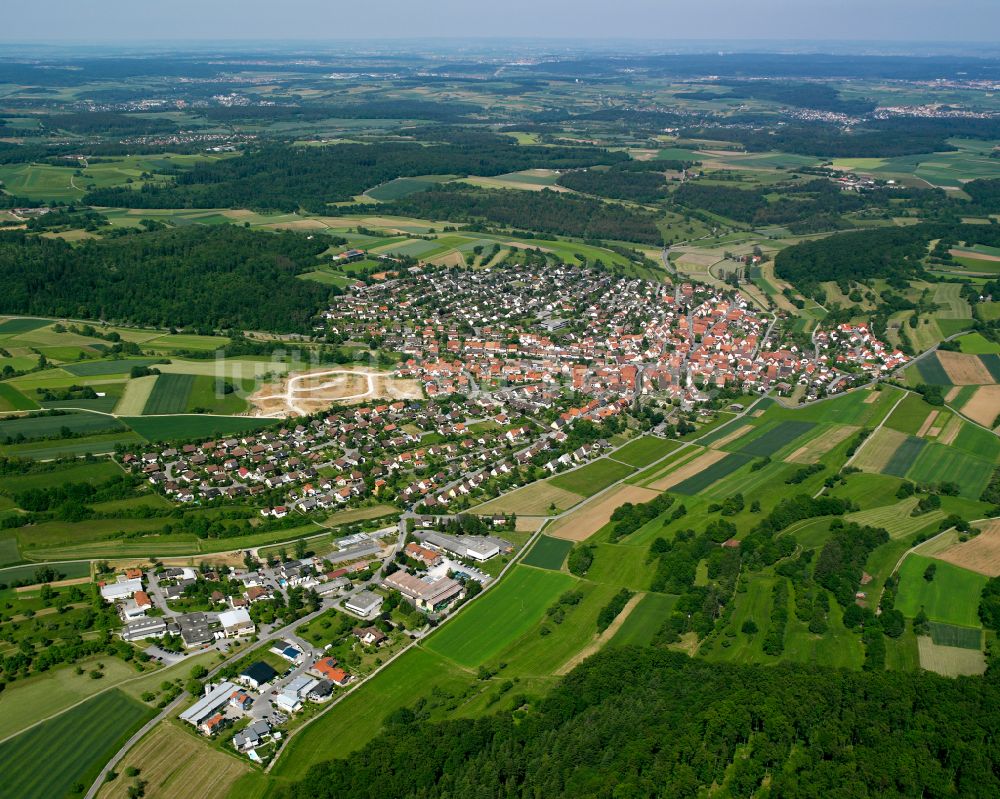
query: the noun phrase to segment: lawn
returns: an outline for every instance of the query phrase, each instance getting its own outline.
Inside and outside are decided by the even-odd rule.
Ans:
[[[495,656],[509,644],[530,629],[542,616],[546,608],[563,592],[571,587],[576,581],[573,577],[559,572],[514,567],[512,573],[426,641],[426,648],[468,668],[474,668]]]
[[[549,482],[556,487],[587,497],[597,493],[612,484],[630,475],[635,470],[631,467],[606,458],[600,458],[578,469],[561,474],[551,478]]]
[[[647,466],[677,449],[679,445],[676,441],[670,441],[648,436],[644,436],[630,442],[610,455],[614,459],[638,468]]]
[[[978,608],[981,590],[988,578],[974,572],[940,561],[911,553],[904,561],[899,571],[900,579],[895,606],[908,617],[913,619],[922,606],[931,620],[964,627],[979,628]],[[932,580],[928,582],[924,577],[925,570],[933,563],[937,567]]]
[[[643,597],[611,640],[610,645],[634,645],[647,646],[652,642],[653,638],[664,622],[672,612],[678,598],[673,595],[650,593]]]
[[[572,541],[542,535],[523,559],[522,563],[540,568],[556,570],[560,569],[569,551],[572,547]]]
[[[154,715],[153,711],[118,690],[111,690],[0,745],[0,762],[17,765],[16,769],[7,768],[4,781],[4,795],[10,799],[38,799],[42,797],[60,797],[73,793],[82,793],[75,790],[78,785],[89,785],[101,768],[129,735]]]
[[[187,374],[161,374],[157,378],[143,411],[143,415],[151,415],[185,413],[188,409],[188,399],[195,384],[195,376]]]

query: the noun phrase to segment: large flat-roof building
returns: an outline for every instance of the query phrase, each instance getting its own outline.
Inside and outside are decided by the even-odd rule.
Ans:
[[[389,588],[397,590],[406,598],[412,602],[418,607],[428,610],[439,610],[459,598],[463,592],[463,586],[455,580],[447,577],[442,577],[435,580],[424,579],[399,570],[383,579],[383,585]]]
[[[232,682],[225,681],[214,687],[206,686],[206,694],[189,708],[180,714],[181,719],[197,727],[210,718],[222,707],[226,705],[236,687]]]
[[[224,635],[229,638],[244,635],[252,635],[255,631],[255,625],[250,616],[249,612],[243,608],[236,609],[219,613],[218,619],[222,627]]]
[[[382,604],[382,598],[373,592],[367,591],[359,591],[345,601],[344,606],[346,609],[359,615],[366,617],[378,611]]]
[[[116,582],[103,585],[100,589],[102,598],[109,603],[113,603],[119,600],[130,598],[137,592],[142,590],[142,580],[138,578],[131,579],[119,578]]]

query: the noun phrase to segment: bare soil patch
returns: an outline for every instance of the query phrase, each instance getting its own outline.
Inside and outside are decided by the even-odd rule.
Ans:
[[[667,490],[689,478],[694,476],[726,457],[729,453],[713,449],[705,452],[664,477],[650,484],[649,488],[659,491]]]
[[[985,385],[979,388],[972,397],[961,409],[963,414],[985,427],[992,428],[995,420],[1000,410],[1000,385]]]
[[[864,404],[870,404],[875,402],[879,398],[880,394],[879,392],[874,392],[869,392],[869,395],[864,399]]]
[[[377,398],[398,399],[418,399],[422,397],[422,389],[419,381],[400,379],[384,373],[347,367],[339,367],[335,369],[324,368],[285,375],[280,380],[260,386],[248,399],[254,408],[253,415],[279,417],[311,414],[325,410],[335,403],[352,404]]]
[[[928,414],[917,433],[917,437],[924,437],[936,419],[939,413],[937,410],[933,410]]]
[[[995,520],[986,524],[979,535],[965,542],[958,543],[937,554],[937,558],[963,568],[992,577],[1000,576],[1000,520]]]
[[[631,485],[621,485],[598,500],[590,502],[555,523],[546,533],[551,536],[574,541],[582,541],[588,538],[610,522],[612,513],[625,502],[639,503],[646,502],[658,496],[658,491]]]
[[[960,417],[953,415],[944,426],[937,441],[942,444],[948,445],[952,444],[960,431],[963,423]]]

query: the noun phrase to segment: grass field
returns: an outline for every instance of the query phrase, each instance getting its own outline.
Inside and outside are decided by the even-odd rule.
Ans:
[[[572,546],[572,541],[553,538],[542,534],[538,539],[535,544],[522,560],[523,564],[546,569],[559,570]]]
[[[0,383],[0,412],[4,412],[30,410],[38,409],[38,404],[21,393],[13,386],[7,383]]]
[[[131,767],[137,767],[145,784],[144,796],[148,799],[198,799],[224,796],[232,784],[251,769],[249,762],[235,754],[210,746],[191,731],[183,729],[176,722],[160,723],[128,753],[121,763],[120,773]],[[130,799],[128,791],[133,781],[123,776],[113,782],[105,784],[98,794],[99,799]]]
[[[11,318],[0,323],[0,337],[14,336],[30,332],[46,326],[50,324],[52,320],[45,319],[23,318]]]
[[[907,436],[896,449],[882,469],[883,473],[899,477],[905,477],[927,443],[925,439]]]
[[[651,593],[645,595],[627,618],[611,640],[609,645],[634,645],[645,646],[651,643],[655,634],[672,612],[678,598],[672,595]]]
[[[985,657],[981,651],[958,647],[938,645],[928,636],[918,636],[919,660],[921,668],[949,677],[955,677],[983,674],[986,668],[986,662]]]
[[[0,762],[7,764],[18,763],[17,769],[5,769],[3,794],[10,799],[40,799],[44,797],[62,797],[72,793],[83,793],[74,789],[78,785],[89,785],[103,765],[133,731],[154,715],[153,711],[116,689],[105,693],[0,745]]]
[[[578,469],[555,476],[548,481],[555,487],[587,497],[597,493],[613,483],[628,476],[635,470],[631,467],[606,458],[600,458]]]
[[[123,420],[141,436],[150,441],[172,441],[194,439],[257,430],[277,423],[274,419],[247,417],[235,417],[196,415],[179,415],[163,417],[128,417]]]
[[[935,524],[946,515],[944,511],[936,510],[914,517],[910,515],[919,501],[917,497],[911,497],[896,503],[857,512],[845,516],[846,520],[857,524],[883,528],[887,530],[892,538],[904,538],[918,531]]]
[[[161,374],[157,378],[143,411],[143,415],[150,415],[184,413],[188,411],[188,399],[195,384],[195,376],[184,374]]]
[[[569,589],[577,580],[568,575],[552,571],[514,567],[512,573],[426,642],[425,648],[467,668],[473,668],[496,655],[536,623],[550,604],[563,592]]]
[[[63,369],[71,374],[81,377],[90,377],[112,375],[129,374],[132,368],[138,366],[152,366],[156,360],[149,358],[136,358],[134,359],[91,361],[64,365]]]
[[[311,765],[330,759],[334,755],[346,755],[364,745],[379,732],[386,717],[400,707],[412,705],[417,698],[435,691],[459,692],[474,678],[426,649],[414,648],[346,697],[335,707],[292,740],[272,771],[274,776],[284,779],[301,779]],[[336,741],[335,752],[331,752],[331,741]]]
[[[970,499],[977,499],[989,480],[992,469],[992,461],[983,460],[957,448],[934,443],[930,443],[918,450],[918,454],[910,461],[911,468],[903,473],[912,480],[919,482],[938,482],[946,480],[956,483],[959,487],[960,495]],[[886,468],[887,473],[897,474]]]
[[[0,439],[8,438],[29,440],[56,437],[60,437],[64,427],[74,434],[88,434],[124,430],[126,426],[112,417],[87,413],[64,413],[57,415],[35,415],[0,422]]]
[[[104,460],[91,463],[82,463],[56,466],[47,470],[17,475],[5,475],[0,478],[0,489],[6,492],[15,493],[31,489],[40,489],[72,482],[84,482],[95,484],[105,481],[110,477],[122,474],[122,468],[110,461]]]
[[[16,537],[8,534],[7,537],[0,538],[0,566],[19,563],[21,559],[17,543]]]
[[[922,606],[930,620],[964,627],[979,628],[980,624],[978,617],[978,606],[981,591],[987,580],[986,576],[943,562],[911,553],[904,561],[899,571],[900,582],[897,595],[896,606],[907,618],[913,618]],[[927,567],[933,563],[936,565],[934,579],[929,582],[923,576]]]
[[[118,658],[104,655],[82,661],[78,664],[85,672],[77,675],[75,666],[62,666],[26,680],[19,680],[7,686],[3,693],[2,704],[3,711],[0,715],[0,740],[15,734],[35,723],[99,692],[138,675],[135,669]],[[104,664],[104,677],[98,680],[92,679],[88,673],[99,662]]]
[[[669,441],[653,437],[645,436],[632,441],[613,453],[612,458],[635,467],[640,468],[647,466],[677,449],[679,445],[676,441]]]
[[[921,381],[930,385],[952,385],[950,378],[939,360],[936,352],[921,359],[916,365],[916,369],[919,374]]]

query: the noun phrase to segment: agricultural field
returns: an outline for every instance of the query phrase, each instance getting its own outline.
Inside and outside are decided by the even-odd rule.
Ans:
[[[751,457],[744,453],[716,453],[711,454],[719,454],[723,457],[670,487],[671,491],[679,494],[692,495],[698,494],[708,488],[714,483],[724,478],[751,461]]]
[[[633,645],[646,646],[651,644],[656,633],[674,609],[677,598],[671,595],[654,593],[644,595],[610,641],[610,645],[623,646]]]
[[[427,641],[424,646],[430,651],[467,668],[472,668],[495,656],[539,621],[545,609],[563,592],[569,589],[576,581],[571,576],[551,571],[514,567],[510,575]]]
[[[959,567],[990,577],[1000,576],[1000,521],[993,520],[976,525],[982,529],[978,535],[964,542],[957,542],[936,555],[938,559]]]
[[[763,426],[758,434],[746,440],[740,438],[727,446],[732,449],[754,457],[770,457],[776,453],[812,430],[816,426],[813,422],[802,420],[784,420],[773,426]]]
[[[143,415],[157,415],[183,413],[188,409],[188,399],[194,386],[195,376],[186,374],[161,374],[157,378],[143,411]]]
[[[987,577],[951,564],[911,553],[904,561],[899,571],[899,583],[896,606],[907,618],[913,618],[922,607],[931,620],[964,627],[976,628],[980,626],[978,611],[980,593]],[[932,580],[928,581],[924,576],[926,570],[932,563],[936,566]]]
[[[514,513],[518,515],[545,516],[554,514],[572,507],[583,499],[582,495],[556,486],[549,480],[542,480],[528,485],[478,506],[473,509],[474,513],[484,515],[495,513]]]
[[[959,647],[936,644],[929,636],[918,636],[918,642],[920,667],[947,677],[957,677],[983,674],[986,669],[986,659],[982,651]]]
[[[616,460],[637,468],[643,468],[659,460],[678,448],[677,442],[647,436],[633,440],[613,453],[610,457]]]
[[[191,731],[180,727],[178,722],[168,722],[157,726],[128,753],[121,763],[121,772],[133,767],[138,769],[145,786],[144,796],[150,799],[199,799],[203,797],[224,795],[237,780],[252,769],[249,763],[235,754],[208,745]],[[123,776],[113,782],[107,783],[97,795],[100,799],[129,799],[130,780]]]
[[[76,786],[87,786],[95,779],[101,768],[130,734],[155,714],[154,712],[115,688],[94,698],[57,717],[0,744],[0,761],[19,764],[18,770],[6,774],[4,793],[12,799],[32,799],[82,793]],[[51,768],[53,762],[59,762],[59,768]]]
[[[546,530],[547,535],[571,541],[583,541],[594,535],[609,523],[613,512],[621,505],[627,502],[637,503],[649,501],[658,495],[657,491],[630,485],[621,485],[595,501],[588,502],[550,525]]]
[[[525,565],[533,566],[546,569],[559,570],[572,546],[572,541],[554,538],[547,535],[541,535],[533,547],[524,557],[521,562]]]

